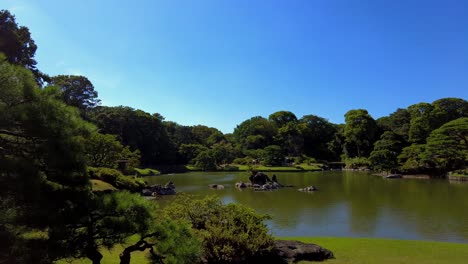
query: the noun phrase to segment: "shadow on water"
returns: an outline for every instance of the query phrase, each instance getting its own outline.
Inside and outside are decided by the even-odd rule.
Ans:
[[[176,184],[178,191],[199,195],[219,195],[224,202],[237,202],[253,208],[259,212],[271,215],[273,219],[267,222],[275,236],[339,236],[362,237],[385,237],[392,238],[468,242],[468,184],[451,184],[447,181],[441,180],[399,179],[390,180],[360,172],[350,172],[330,171],[326,172],[275,173],[281,183],[296,186],[268,192],[256,192],[252,190],[238,190],[233,185],[239,181],[248,181],[248,174],[244,172],[197,172],[144,178],[150,183],[164,183],[171,180]],[[311,185],[317,186],[319,191],[312,193],[303,193],[296,189]],[[212,183],[225,185],[225,190],[213,190],[207,186]]]

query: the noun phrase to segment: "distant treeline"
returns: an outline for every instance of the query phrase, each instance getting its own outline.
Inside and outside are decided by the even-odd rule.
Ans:
[[[294,113],[287,111],[278,111],[266,117],[255,116],[238,124],[233,133],[225,134],[215,128],[202,125],[184,126],[172,121],[166,121],[160,113],[152,114],[126,106],[111,107],[101,106],[97,91],[91,82],[84,76],[62,75],[51,77],[37,69],[34,54],[37,47],[29,35],[3,30],[0,35],[5,41],[0,42],[0,51],[4,53],[8,62],[24,66],[33,72],[36,82],[43,87],[56,87],[60,92],[59,96],[65,103],[78,109],[82,118],[96,126],[93,136],[84,143],[87,147],[88,165],[103,167],[116,167],[116,160],[128,160],[131,168],[139,165],[149,167],[161,165],[192,164],[202,169],[211,170],[217,169],[227,164],[250,164],[254,162],[265,165],[278,165],[296,163],[325,163],[331,161],[343,161],[351,168],[366,167],[386,171],[394,170],[410,172],[435,171],[441,172],[465,168],[467,157],[467,133],[468,102],[460,98],[443,98],[430,103],[423,102],[412,105],[407,108],[400,108],[388,116],[374,120],[365,109],[352,109],[345,114],[345,124],[332,124],[325,118],[310,114],[299,118]]]
[[[337,125],[317,116],[307,115],[299,119],[292,112],[282,111],[271,114],[268,118],[253,117],[239,124],[232,134],[223,134],[219,130],[205,126],[184,126],[166,120],[159,114],[151,114],[128,107],[101,107],[97,91],[87,77],[65,75],[49,76],[37,69],[34,55],[37,47],[31,38],[28,28],[17,24],[13,15],[4,9],[0,11],[0,263],[52,263],[62,259],[87,258],[94,263],[100,263],[103,256],[101,251],[121,244],[120,263],[129,263],[133,251],[146,251],[152,263],[254,263],[261,254],[271,252],[273,240],[264,221],[268,218],[240,205],[226,205],[218,198],[208,198],[198,201],[190,197],[183,197],[163,212],[157,210],[155,203],[128,192],[103,193],[93,192],[90,176],[133,190],[140,188],[144,183],[110,168],[125,163],[130,173],[135,167],[192,163],[203,169],[216,169],[230,163],[277,165],[296,163],[307,163],[343,160],[350,167],[372,167],[379,170],[427,171],[443,172],[465,168],[468,156],[468,104],[464,99],[446,98],[430,103],[419,103],[404,109],[398,109],[389,116],[374,120],[365,109],[351,110],[345,114],[346,123]]]

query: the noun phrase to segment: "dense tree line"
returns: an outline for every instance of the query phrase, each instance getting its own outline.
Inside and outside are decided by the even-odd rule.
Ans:
[[[131,252],[138,250],[150,250],[153,263],[164,259],[179,262],[190,260],[200,260],[201,246],[205,245],[205,258],[226,262],[244,261],[234,259],[221,259],[227,255],[211,254],[206,248],[212,247],[203,230],[217,230],[221,239],[248,248],[244,241],[239,241],[238,230],[220,230],[216,220],[194,232],[186,221],[182,223],[179,218],[186,218],[189,211],[172,210],[165,216],[157,215],[153,204],[130,193],[98,194],[92,192],[89,177],[111,178],[122,186],[131,179],[115,173],[116,160],[126,160],[131,167],[190,163],[202,169],[221,169],[228,163],[277,165],[306,162],[344,161],[350,167],[366,166],[383,171],[421,172],[426,171],[441,173],[466,167],[468,158],[468,101],[458,98],[443,98],[430,103],[418,103],[376,120],[364,109],[349,110],[345,115],[345,124],[333,124],[323,117],[308,115],[298,118],[293,112],[281,111],[270,114],[268,118],[257,116],[241,122],[231,134],[224,134],[218,129],[202,125],[186,126],[166,120],[158,113],[150,113],[124,106],[113,107],[101,106],[98,94],[90,80],[83,76],[62,75],[49,77],[37,69],[34,55],[37,48],[27,27],[17,25],[14,16],[2,9],[0,16],[0,210],[0,262],[13,263],[49,263],[58,259],[85,257],[98,264],[102,257],[101,250],[127,241],[128,237],[136,234],[140,239],[136,244],[128,246],[121,255],[122,263],[129,263]],[[263,218],[244,208],[233,206],[223,207],[219,201],[207,199],[201,205],[212,203],[219,214],[227,221],[241,221],[236,215],[248,215],[252,222],[244,224],[258,228],[260,236],[266,234]],[[257,243],[258,248],[268,248],[272,238],[265,236]],[[138,188],[139,183],[129,182],[130,189]],[[223,238],[224,231],[232,233]],[[177,218],[175,213],[186,214]],[[188,209],[198,206],[195,202]]]

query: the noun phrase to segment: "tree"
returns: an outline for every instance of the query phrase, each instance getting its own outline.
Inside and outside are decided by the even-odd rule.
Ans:
[[[405,170],[406,171],[418,171],[424,168],[425,166],[424,157],[423,159],[423,154],[425,151],[425,144],[413,144],[404,148],[403,149],[400,155],[397,156],[399,164],[401,164],[401,169]]]
[[[322,159],[326,160],[333,159],[335,155],[329,150],[327,144],[334,139],[334,136],[337,131],[337,127],[323,118],[318,116],[312,115],[306,115],[301,118],[299,122],[303,125],[302,133],[304,141],[304,153],[309,156],[313,157],[317,159]],[[339,152],[341,152],[342,148],[339,148]]]
[[[203,125],[192,126],[192,133],[195,141],[199,144],[205,145],[206,146],[210,146],[210,142],[212,144],[216,143],[216,137],[220,135],[222,136],[221,132],[215,128],[211,128]]]
[[[198,154],[204,151],[208,150],[208,148],[200,144],[181,144],[179,148],[179,154],[185,159],[182,159],[186,162],[189,162],[193,160],[194,158],[198,156]]]
[[[458,98],[443,98],[433,102],[434,109],[435,123],[436,121],[435,127],[437,128],[446,123],[456,119],[464,117],[468,117],[468,101]]]
[[[244,121],[235,128],[233,135],[237,143],[241,145],[243,149],[254,149],[263,148],[273,143],[273,137],[277,134],[277,130],[276,126],[263,117],[257,116]]]
[[[398,168],[398,162],[397,158],[401,151],[404,145],[404,141],[401,137],[394,133],[390,131],[385,131],[382,135],[380,139],[374,143],[374,148],[370,155],[369,159],[374,169],[381,171],[389,171]]]
[[[264,148],[262,154],[261,158],[263,163],[266,165],[281,165],[284,160],[284,155],[282,150],[280,146],[276,145],[271,145]]]
[[[129,160],[129,167],[133,168],[138,167],[139,163],[140,155],[138,150],[132,152],[128,147],[124,146],[118,141],[116,136],[108,134],[93,133],[91,137],[86,141],[85,145],[85,149],[88,160],[89,165],[94,167],[98,167],[117,168],[117,161],[123,159]]]
[[[95,90],[93,85],[87,78],[83,76],[63,75],[57,75],[59,76],[52,77],[49,84],[59,86],[62,92],[62,100],[67,104],[78,108],[84,117],[90,109],[100,105],[100,99],[98,99],[98,94]]]
[[[468,162],[468,119],[467,117],[461,118],[448,122],[441,127],[433,131],[427,140],[426,148],[423,156],[426,160],[434,163],[436,167],[446,172],[447,171],[463,168]]]
[[[41,85],[47,77],[39,71],[36,67],[37,62],[34,58],[37,47],[33,39],[32,39],[28,28],[24,26],[18,26],[15,20],[15,16],[11,14],[8,10],[0,10],[0,52],[4,54],[9,63],[25,67],[31,71],[34,75],[36,82]]]
[[[408,110],[411,116],[410,126],[409,131],[409,142],[417,144],[424,144],[426,141],[426,139],[435,127],[435,117],[433,111],[434,107],[430,104],[426,103],[420,103],[409,106]]]
[[[378,130],[377,124],[372,117],[368,114],[367,110],[359,109],[357,110],[350,110],[345,114],[345,118],[346,124],[344,128],[344,134],[346,142],[354,151],[346,153],[348,157],[364,157],[368,155],[372,149],[372,146],[377,136]]]
[[[294,113],[293,113],[289,111],[279,111],[269,115],[268,119],[272,122],[279,128],[280,128],[284,126],[289,123],[293,123],[297,122],[297,118]]]
[[[377,123],[381,130],[386,131],[391,131],[396,134],[402,137],[406,141],[408,140],[408,136],[410,125],[411,119],[411,115],[407,109],[398,108],[398,109],[387,117],[378,118]]]
[[[251,209],[238,204],[223,204],[219,198],[215,197],[206,197],[200,201],[190,196],[178,196],[174,202],[164,209],[164,214],[172,219],[182,219],[188,221],[194,230],[196,235],[201,239],[203,247],[203,257],[207,263],[254,263],[252,259],[271,250],[273,246],[273,238],[268,232],[267,225],[263,222],[270,218],[264,215],[260,215]]]
[[[70,213],[90,196],[89,180],[86,175],[86,161],[83,149],[83,141],[92,132],[92,126],[79,118],[77,111],[55,99],[60,92],[52,87],[39,89],[31,72],[25,68],[11,65],[0,57],[0,165],[0,200],[5,201],[5,212],[12,212],[8,222],[0,223],[0,229],[8,233],[10,244],[6,247],[10,252],[14,252],[11,258],[21,262],[38,263],[50,261],[61,256],[46,248],[52,239],[47,237],[47,230],[60,223],[69,223],[76,220]],[[32,230],[42,230],[46,235],[37,239],[25,239],[23,235]]]
[[[214,150],[208,149],[201,152],[196,156],[194,160],[195,166],[202,169],[203,170],[213,170],[217,169],[216,158],[213,151]]]
[[[92,122],[95,123],[103,134],[112,134],[117,135],[118,140],[123,144],[129,147],[133,151],[138,149],[141,154],[141,163],[145,166],[149,166],[159,164],[173,164],[176,159],[176,150],[162,122],[162,118],[157,115],[152,115],[141,110],[136,110],[132,108],[123,106],[115,107],[108,107],[100,106],[95,108],[90,112],[89,116]]]

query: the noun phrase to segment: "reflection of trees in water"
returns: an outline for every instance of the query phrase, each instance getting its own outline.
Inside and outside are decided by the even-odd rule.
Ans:
[[[235,182],[248,180],[248,174],[243,172],[231,173],[191,173],[169,176],[156,176],[151,178],[157,179],[157,183],[165,183],[170,179],[187,192],[199,195],[215,194],[230,201],[242,203],[262,213],[268,213],[273,217],[271,226],[291,232],[305,231],[308,236],[317,232],[321,235],[366,236],[378,236],[423,239],[468,241],[468,209],[468,184],[449,184],[445,181],[429,180],[401,179],[389,180],[359,172],[335,172],[293,173],[276,173],[279,183],[295,185],[295,187],[268,192],[255,192],[250,189],[240,191],[233,187]],[[297,191],[298,188],[312,185],[318,186],[319,191],[315,193],[305,193]],[[224,190],[220,191],[207,188],[209,183],[219,183],[229,186]],[[273,173],[266,173],[271,177]]]

